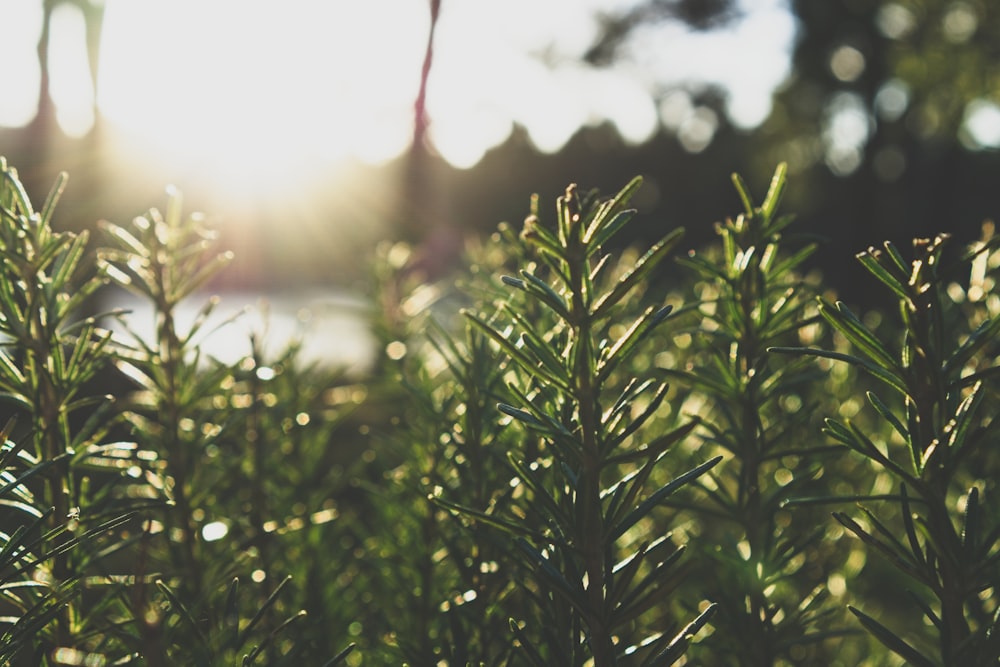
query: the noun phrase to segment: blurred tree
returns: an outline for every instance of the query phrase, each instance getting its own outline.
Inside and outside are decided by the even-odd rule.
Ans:
[[[680,20],[695,30],[709,30],[724,26],[741,14],[733,0],[648,0],[619,12],[598,14],[600,36],[584,55],[584,61],[592,65],[603,66],[609,65],[617,59],[630,34],[637,28],[648,24]]]
[[[767,164],[781,156],[800,174],[797,206],[820,229],[840,228],[837,245],[854,244],[844,250],[863,250],[856,242],[877,243],[884,236],[900,241],[941,231],[955,231],[964,241],[974,238],[983,219],[997,214],[990,186],[1000,171],[1000,3],[941,0],[886,2],[863,0],[817,3],[798,0],[792,6],[800,22],[800,38],[794,56],[795,72],[785,88],[776,95],[774,111],[758,135]]]
[[[875,136],[880,132],[900,141],[903,134],[924,143],[957,141],[970,151],[1000,148],[1000,126],[996,125],[1000,112],[1000,4],[983,0],[841,0],[819,3],[802,0],[792,0],[790,8],[799,23],[799,38],[793,57],[794,73],[775,97],[775,110],[762,130],[782,138],[782,146],[800,169],[822,159],[836,175],[849,175],[868,161],[881,181],[893,181],[905,168],[905,161],[884,154],[874,159],[881,147]],[[582,59],[593,66],[606,66],[625,56],[629,36],[637,29],[668,20],[681,20],[695,30],[710,30],[724,27],[746,12],[730,0],[646,0],[622,13],[598,15],[599,34]],[[865,115],[863,127],[855,127],[844,117],[855,112]],[[977,133],[977,124],[993,123],[993,129]]]
[[[429,122],[420,95],[414,105],[414,148],[394,164],[365,171],[365,182],[380,184],[345,206],[329,192],[309,192],[317,220],[349,216],[360,230],[391,221],[397,235],[428,242],[415,270],[438,274],[457,253],[462,229],[490,230],[497,220],[518,218],[525,191],[559,192],[568,179],[611,192],[636,172],[647,176],[641,206],[648,224],[634,229],[648,239],[658,238],[660,224],[687,224],[692,247],[710,236],[709,225],[739,204],[725,186],[729,172],[745,173],[749,182],[764,182],[778,161],[788,161],[796,185],[786,203],[803,219],[799,229],[834,239],[818,261],[837,286],[847,286],[862,274],[840,258],[888,238],[904,243],[912,236],[952,230],[963,240],[975,238],[982,219],[997,215],[991,186],[1000,176],[1000,4],[992,0],[789,0],[788,9],[799,25],[790,76],[774,97],[771,116],[751,133],[726,119],[727,90],[694,82],[680,95],[697,126],[667,126],[642,145],[627,144],[610,125],[583,128],[557,155],[540,155],[519,130],[470,171],[452,168],[426,147],[425,132]],[[83,12],[92,83],[95,87],[104,5],[103,0],[36,0],[45,10],[37,51],[42,70],[38,118],[27,128],[0,131],[5,153],[18,163],[31,192],[43,193],[59,169],[73,173],[66,209],[74,211],[73,227],[89,225],[96,217],[132,215],[158,190],[160,175],[130,173],[102,160],[98,112],[96,129],[81,140],[64,137],[55,122],[48,75],[49,20],[58,7],[71,6]],[[694,31],[727,30],[759,9],[738,0],[641,0],[628,8],[596,14],[597,38],[573,57],[594,67],[610,66],[635,53],[633,37],[646,28],[682,24]],[[242,274],[271,285],[274,280],[295,284],[350,280],[358,275],[363,248],[332,262],[314,256],[318,243],[306,235],[286,235],[270,222],[273,214],[246,204],[238,215],[264,235],[276,236]],[[184,186],[192,202],[215,211],[223,209],[196,183]],[[433,27],[419,76],[433,87]],[[449,3],[427,0],[432,24]],[[653,90],[660,103],[676,92],[662,82]],[[740,67],[739,53],[732,54],[732,68]],[[551,58],[552,50],[540,50],[541,58]]]
[[[789,8],[798,21],[798,40],[792,57],[793,73],[775,96],[772,114],[749,140],[748,173],[762,179],[778,161],[787,160],[797,185],[789,207],[800,212],[806,228],[832,238],[826,272],[843,271],[840,258],[888,238],[900,241],[941,231],[955,231],[962,240],[975,239],[981,221],[998,213],[991,185],[1000,175],[1000,3],[983,0],[838,0],[827,2],[792,0]],[[600,67],[624,56],[630,32],[662,16],[665,8],[687,4],[649,0],[606,22],[584,60]],[[740,12],[727,2],[705,3],[717,11],[713,18],[689,21],[692,26],[714,28]],[[718,111],[717,116],[725,123],[718,99],[699,102]],[[860,273],[850,273],[836,278],[842,286]]]

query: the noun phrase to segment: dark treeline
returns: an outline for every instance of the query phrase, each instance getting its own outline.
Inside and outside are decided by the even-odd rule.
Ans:
[[[787,160],[794,183],[787,208],[797,211],[800,233],[815,235],[828,241],[814,261],[848,300],[863,301],[853,288],[861,270],[845,258],[888,239],[905,246],[913,238],[947,231],[964,243],[979,237],[981,223],[998,215],[996,183],[1000,182],[1000,151],[973,142],[963,124],[971,101],[997,102],[1000,78],[1000,7],[988,2],[881,2],[874,0],[791,3],[799,27],[791,76],[775,95],[773,114],[752,133],[737,130],[725,121],[725,90],[690,88],[693,104],[713,110],[720,120],[712,142],[699,153],[687,152],[675,136],[664,129],[643,145],[625,145],[610,124],[582,128],[560,152],[548,155],[536,151],[522,128],[470,170],[454,169],[423,146],[381,168],[357,164],[346,170],[317,168],[299,194],[281,201],[251,192],[238,199],[221,197],[202,179],[161,166],[125,164],[112,154],[112,131],[101,121],[82,139],[66,139],[58,128],[44,76],[37,119],[25,128],[0,130],[0,151],[18,166],[33,197],[41,198],[59,170],[70,171],[71,179],[57,227],[90,228],[97,219],[126,220],[163,200],[163,186],[173,182],[183,190],[190,207],[220,215],[224,246],[234,248],[239,259],[221,287],[282,288],[304,285],[351,285],[362,279],[375,242],[397,238],[423,245],[426,268],[437,274],[455,263],[463,235],[489,233],[501,221],[517,222],[525,215],[525,195],[535,191],[552,201],[570,181],[610,192],[640,173],[647,181],[635,204],[643,212],[630,241],[656,239],[665,227],[683,225],[688,229],[686,244],[696,247],[711,236],[712,224],[736,208],[728,176],[741,172],[751,187],[762,192],[775,163]],[[693,13],[699,3],[651,1],[624,15],[601,17],[602,32],[584,59],[596,68],[625,57],[630,31],[653,21],[682,20],[694,29],[711,30],[740,18],[734,2],[712,2]],[[846,156],[831,149],[831,120],[845,104],[863,113],[868,135]],[[887,103],[887,90],[898,93],[895,105]]]

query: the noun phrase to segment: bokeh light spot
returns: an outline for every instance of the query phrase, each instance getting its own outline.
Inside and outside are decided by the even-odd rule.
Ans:
[[[213,521],[202,527],[202,537],[207,542],[217,541],[225,537],[228,533],[228,527],[223,521]]]
[[[916,21],[910,10],[899,3],[892,2],[884,5],[880,8],[876,16],[876,25],[885,36],[891,39],[900,39],[906,36],[916,25]]]
[[[407,354],[407,346],[402,341],[393,341],[386,345],[386,355],[392,360],[397,361],[402,359]]]
[[[978,18],[973,8],[964,2],[955,2],[949,8],[942,21],[942,26],[945,38],[952,43],[963,43],[969,40],[975,33],[978,27]]]
[[[888,146],[881,149],[875,153],[872,164],[876,176],[883,182],[892,182],[898,180],[902,175],[906,168],[906,160],[905,155],[899,147],[895,146]]]
[[[693,153],[698,153],[705,149],[711,142],[718,127],[718,115],[708,107],[698,107],[686,118],[679,128],[678,139],[686,151]]]
[[[826,150],[825,160],[832,172],[839,176],[846,176],[854,172],[862,162],[864,148],[868,140],[871,129],[871,121],[860,96],[853,93],[840,93],[835,95],[829,104],[823,134]]]
[[[865,67],[865,59],[862,53],[857,49],[848,45],[842,45],[835,50],[832,55],[830,61],[830,68],[835,77],[839,80],[845,82],[852,82],[858,79],[864,71]]]
[[[874,101],[875,108],[881,118],[887,121],[894,121],[901,117],[908,107],[910,99],[910,91],[906,83],[899,79],[891,79],[883,84],[876,94]]]
[[[1000,148],[1000,107],[994,102],[984,99],[978,99],[971,102],[966,108],[960,137],[964,145],[972,150],[993,149]]]

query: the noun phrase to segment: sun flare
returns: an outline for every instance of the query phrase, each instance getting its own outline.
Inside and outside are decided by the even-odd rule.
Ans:
[[[288,3],[169,1],[149,0],[145,2],[108,2],[99,76],[98,104],[104,116],[127,136],[140,138],[138,147],[180,167],[211,175],[222,186],[256,189],[286,178],[295,180],[298,171],[316,164],[331,165],[353,156],[372,163],[388,160],[405,150],[410,136],[412,98],[416,93],[427,19],[417,3],[398,3],[387,0],[353,3],[349,15],[333,3],[294,1]],[[358,26],[377,22],[384,27],[376,40]],[[398,16],[392,21],[379,20],[381,12],[390,8]]]
[[[59,125],[68,136],[82,138],[101,120],[103,144],[126,170],[155,171],[158,177],[198,182],[229,194],[287,193],[321,174],[324,181],[359,161],[379,166],[407,150],[413,134],[413,112],[430,25],[428,2],[410,0],[105,0],[97,76],[91,78],[82,9],[74,3],[58,3],[52,14],[49,48],[51,92]],[[559,152],[581,127],[611,122],[626,143],[643,143],[662,127],[675,132],[686,150],[699,153],[711,143],[724,115],[738,128],[752,129],[769,114],[774,87],[787,75],[795,31],[794,20],[782,0],[737,0],[747,15],[728,28],[699,34],[673,22],[639,33],[627,57],[607,68],[587,68],[578,61],[598,32],[598,15],[630,0],[508,0],[503,3],[445,3],[435,31],[434,58],[427,90],[428,144],[451,166],[471,169],[519,125],[539,152]],[[15,66],[0,99],[0,126],[21,126],[30,121],[37,106],[40,79],[36,51],[42,8],[23,0],[0,0],[0,34]],[[724,111],[700,106],[690,94],[710,83],[728,90]],[[966,123],[972,134],[993,116],[981,112]],[[744,53],[740,67],[731,67],[728,53]],[[759,33],[774,37],[761,43]]]

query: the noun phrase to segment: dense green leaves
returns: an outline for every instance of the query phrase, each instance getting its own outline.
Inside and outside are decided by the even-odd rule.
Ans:
[[[0,389],[5,399],[5,418],[13,417],[28,427],[20,433],[3,432],[0,445],[18,453],[17,460],[5,456],[3,492],[5,555],[9,560],[3,588],[12,607],[9,646],[0,649],[21,659],[35,651],[49,659],[63,649],[89,653],[81,638],[102,632],[112,623],[108,618],[85,613],[88,607],[116,606],[114,596],[123,570],[111,559],[128,541],[122,538],[135,502],[115,492],[129,485],[117,470],[90,454],[116,425],[106,396],[93,395],[90,383],[110,365],[110,334],[80,312],[85,302],[105,281],[84,256],[88,236],[53,232],[50,222],[66,177],[60,176],[40,214],[35,212],[16,173],[0,157],[0,256],[4,260],[0,282]],[[11,447],[6,439],[11,435],[31,443],[22,449]],[[19,464],[28,464],[25,474],[13,474]],[[126,464],[132,457],[128,454],[119,461]]]
[[[679,261],[693,276],[701,301],[689,315],[693,357],[684,369],[666,371],[705,405],[701,414],[705,446],[725,455],[720,470],[695,485],[697,491],[672,502],[699,517],[701,541],[693,579],[717,604],[713,634],[698,647],[697,655],[708,662],[721,655],[726,664],[753,666],[793,663],[808,659],[814,665],[832,661],[837,638],[845,633],[835,623],[834,609],[814,599],[807,604],[802,594],[826,583],[823,568],[836,569],[836,548],[807,526],[816,521],[816,511],[795,503],[802,493],[820,494],[826,485],[818,473],[837,450],[815,446],[814,417],[804,410],[789,410],[785,405],[824,400],[813,392],[817,373],[812,366],[771,354],[768,349],[797,339],[820,321],[811,307],[812,288],[797,272],[816,247],[784,235],[793,219],[777,215],[788,169],[782,164],[777,167],[763,203],[756,205],[746,183],[734,174],[733,181],[744,207],[743,214],[715,225],[719,243],[704,254],[693,251]]]
[[[670,387],[654,377],[630,376],[643,346],[669,318],[674,305],[650,305],[622,332],[615,327],[635,308],[628,297],[647,284],[682,237],[682,229],[672,231],[632,263],[612,268],[601,250],[632,216],[624,207],[640,183],[635,179],[613,198],[599,203],[594,196],[581,197],[572,185],[558,201],[554,234],[542,225],[535,206],[518,241],[538,248],[540,265],[519,270],[518,277],[502,276],[502,284],[510,290],[488,313],[464,312],[471,328],[490,339],[513,372],[498,410],[524,429],[529,441],[510,454],[515,479],[530,492],[510,508],[509,518],[465,507],[466,516],[523,536],[515,543],[537,591],[539,620],[555,614],[555,625],[577,633],[558,637],[538,632],[531,623],[517,626],[516,637],[533,661],[567,659],[573,666],[589,659],[599,666],[618,664],[617,633],[625,632],[647,664],[670,664],[681,655],[690,638],[683,634],[666,648],[661,642],[643,643],[644,633],[660,634],[640,621],[657,603],[680,552],[670,539],[658,540],[656,549],[640,539],[638,526],[655,520],[666,499],[716,465],[721,457],[711,458],[659,484],[649,484],[654,470],[668,465],[667,451],[691,433],[696,422],[678,425],[668,434],[656,437],[649,428]],[[444,497],[438,502],[454,510],[462,507]],[[539,309],[549,311],[541,318],[530,315]],[[692,633],[702,626],[697,622],[688,628]]]
[[[289,625],[302,616],[287,609],[267,583],[262,594],[235,607],[234,587],[228,596],[224,637],[204,624],[212,578],[262,558],[252,571],[255,582],[270,581],[272,562],[261,533],[283,533],[255,509],[249,511],[256,541],[248,545],[233,518],[245,512],[237,505],[222,506],[214,494],[240,489],[231,499],[237,503],[246,486],[259,491],[253,499],[277,500],[256,476],[248,486],[239,456],[221,474],[233,484],[226,490],[191,472],[204,469],[205,455],[225,447],[225,429],[239,427],[238,374],[223,365],[203,365],[195,339],[211,313],[211,301],[188,332],[177,331],[174,308],[227,261],[228,253],[206,259],[208,237],[198,220],[183,221],[177,196],[171,199],[165,219],[154,212],[127,228],[108,226],[118,247],[104,252],[97,263],[87,251],[87,236],[54,232],[50,222],[66,177],[60,177],[40,213],[35,212],[14,170],[0,160],[0,338],[0,383],[5,417],[12,417],[0,439],[0,663],[22,665],[133,664],[140,659],[146,664],[273,664],[293,654]],[[110,277],[151,301],[157,322],[153,340],[136,336],[130,348],[85,313],[94,294]],[[233,538],[214,554],[200,549],[208,540],[201,530],[215,519]],[[260,416],[263,390],[255,390],[254,435],[261,435],[269,427]],[[337,650],[318,654],[341,663],[350,653],[339,640]],[[229,390],[222,408],[216,398],[224,381]],[[301,405],[281,407],[308,421]],[[95,392],[94,385],[116,388],[114,397]],[[151,585],[157,577],[168,579],[153,594]],[[328,510],[309,513],[320,524]],[[136,393],[122,386],[135,381]],[[319,385],[301,395],[324,391]]]
[[[997,350],[999,328],[992,324],[995,313],[972,310],[964,315],[947,292],[962,290],[958,284],[948,285],[942,276],[968,268],[969,256],[958,261],[964,266],[948,267],[945,252],[947,236],[914,241],[915,258],[908,267],[896,247],[886,243],[885,252],[872,250],[858,256],[862,264],[896,298],[901,320],[902,339],[887,340],[872,333],[847,308],[823,309],[825,319],[865,357],[808,349],[800,351],[857,365],[900,392],[903,408],[890,406],[872,391],[867,394],[872,405],[909,452],[909,467],[897,462],[892,441],[880,445],[855,424],[828,420],[827,432],[893,476],[900,484],[897,516],[862,507],[867,526],[840,512],[834,515],[846,528],[896,568],[922,586],[935,603],[918,605],[930,623],[923,628],[924,644],[936,646],[936,659],[930,658],[900,634],[861,611],[851,608],[864,627],[887,647],[914,665],[994,664],[1000,657],[993,635],[996,606],[988,593],[996,586],[997,564],[991,555],[1000,545],[996,512],[987,519],[981,509],[980,489],[992,484],[982,470],[968,465],[975,452],[990,440],[983,436],[994,429],[994,415],[983,410],[987,395],[982,381],[994,360],[988,350]],[[979,541],[985,528],[989,534],[986,550]],[[970,331],[971,318],[982,322]],[[982,245],[992,247],[992,239]]]
[[[86,235],[56,234],[50,225],[63,179],[36,212],[14,171],[3,165],[0,187],[0,408],[19,420],[0,434],[0,661],[15,664],[233,664],[670,665],[682,662],[741,666],[891,664],[889,652],[913,665],[988,665],[1000,659],[1000,532],[995,455],[1000,307],[994,291],[1000,256],[990,235],[956,258],[943,237],[916,242],[911,262],[892,243],[860,254],[861,264],[894,303],[898,318],[853,309],[802,274],[816,244],[795,237],[792,217],[777,215],[787,171],[780,165],[761,204],[733,177],[744,212],[717,225],[717,243],[679,258],[685,277],[668,285],[666,264],[683,237],[678,228],[644,251],[617,248],[639,178],[607,200],[569,186],[546,223],[536,196],[519,236],[508,226],[472,254],[468,284],[411,285],[398,260],[379,264],[377,339],[386,353],[361,380],[300,363],[296,346],[271,359],[255,333],[247,356],[231,366],[208,358],[199,343],[213,330],[217,300],[208,297],[189,327],[178,326],[179,310],[227,260],[200,217],[182,217],[179,196],[128,225],[104,225],[110,247],[89,256]],[[110,281],[140,297],[151,307],[154,335],[112,336],[83,313],[96,290]]]

